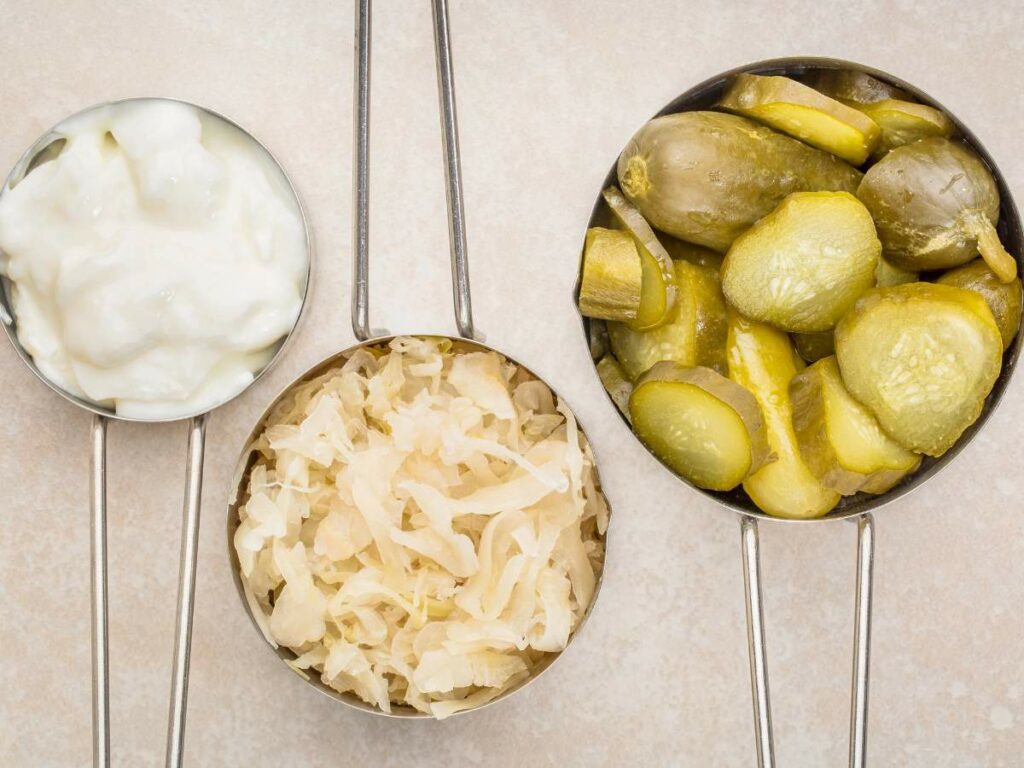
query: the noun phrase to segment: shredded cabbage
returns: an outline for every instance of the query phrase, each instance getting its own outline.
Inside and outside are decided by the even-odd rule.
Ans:
[[[470,351],[443,338],[398,337],[385,347],[357,350],[344,365],[298,387],[272,410],[264,431],[251,448],[256,454],[234,541],[247,598],[267,639],[294,652],[290,665],[302,676],[314,672],[329,686],[390,712],[392,704],[410,706],[439,718],[482,705],[529,678],[547,656],[563,650],[588,609],[602,565],[608,514],[588,445],[572,414],[545,385],[495,352]]]

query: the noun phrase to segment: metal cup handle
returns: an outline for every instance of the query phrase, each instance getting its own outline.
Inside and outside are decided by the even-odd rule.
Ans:
[[[741,519],[741,535],[747,619],[748,642],[757,760],[760,768],[774,768],[775,764],[764,624],[758,524],[755,518],[744,515]],[[850,768],[864,768],[866,756],[867,714],[869,668],[871,605],[874,542],[873,519],[869,513],[858,517],[858,555],[855,604],[853,671],[852,677],[849,764]]]
[[[447,0],[433,0],[432,7],[443,147],[445,162],[447,207],[455,320],[460,336],[469,339],[474,338],[475,329],[473,324],[458,131]],[[355,147],[353,182],[355,201],[353,223],[353,251],[352,326],[354,334],[361,342],[373,336],[369,321],[369,161],[371,0],[356,0],[355,95],[354,143]]]

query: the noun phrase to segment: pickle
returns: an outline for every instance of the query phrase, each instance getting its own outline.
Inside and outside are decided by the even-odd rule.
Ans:
[[[615,222],[633,237],[641,258],[642,274],[642,284],[640,304],[637,314],[631,325],[636,330],[645,330],[656,327],[667,320],[675,304],[676,294],[671,258],[639,211],[625,199],[617,188],[609,186],[602,193]]]
[[[843,380],[850,394],[872,412],[884,431],[908,450],[940,457],[978,417],[1001,369],[1002,340],[990,308],[978,293],[953,286],[918,282],[868,291],[836,328],[836,352]]]
[[[877,146],[871,157],[878,160],[894,148],[930,137],[949,137],[954,133],[955,127],[951,120],[941,111],[929,106],[898,99],[884,99],[870,104],[857,105],[857,108],[869,117],[880,127],[881,135]]]
[[[709,267],[702,267],[679,260],[673,267],[677,299],[667,322],[657,328],[638,332],[625,323],[607,323],[611,348],[629,377],[634,380],[657,362],[672,361],[685,366],[703,365],[725,371],[726,310],[716,271]]]
[[[1016,261],[1002,246],[995,228],[999,213],[999,194],[994,180],[982,161],[967,147],[944,138],[929,138],[894,149],[868,171],[856,193],[871,213],[887,258],[896,266],[914,271],[951,268],[972,260],[979,252],[1000,279],[1009,283],[1016,275]]]
[[[906,91],[891,85],[863,72],[851,70],[819,70],[811,79],[810,84],[817,90],[833,98],[844,102],[860,104],[869,104],[888,99],[910,100],[910,96]]]
[[[757,120],[820,149],[831,153],[854,165],[860,165],[872,154],[880,139],[880,127],[864,113],[825,95],[806,85],[786,77],[740,74],[735,77],[717,107]]]
[[[944,274],[938,279],[938,283],[975,291],[985,299],[994,317],[1002,339],[1004,351],[1009,348],[1019,329],[1022,312],[1022,289],[1020,277],[1008,283],[1001,282],[981,258],[968,264]]]
[[[583,271],[580,288],[579,307],[582,314],[589,317],[611,320],[626,321],[635,319],[641,302],[641,260],[633,240],[628,234],[618,231],[595,227],[587,230],[583,258]]]
[[[761,407],[766,426],[769,446],[776,458],[746,479],[743,487],[754,503],[769,515],[794,518],[811,518],[823,516],[839,502],[839,494],[823,485],[808,467],[802,458],[793,428],[789,384],[798,371],[798,361],[787,335],[767,325],[748,320],[731,310],[729,317],[728,361],[730,378],[751,392]]]
[[[791,194],[774,210],[737,239],[728,252],[722,267],[722,287],[727,300],[747,317],[793,332],[816,332],[830,330],[864,291],[873,286],[881,248],[868,210],[852,195],[845,192],[807,192]]]
[[[658,238],[674,261],[685,261],[695,265],[712,268],[716,271],[720,269],[723,259],[723,254],[706,247],[702,246],[662,233]]]
[[[894,265],[885,258],[883,253],[883,256],[879,258],[875,273],[875,282],[878,287],[886,287],[919,281],[919,276],[917,272],[902,269]]]
[[[834,354],[835,347],[833,330],[813,333],[796,333],[791,335],[795,347],[800,357],[808,363],[812,363]]]
[[[885,434],[872,414],[849,395],[843,383],[835,356],[827,356],[796,376],[788,387],[793,406],[793,425],[804,461],[823,484],[843,495],[851,495],[859,491],[881,493],[891,488],[907,474],[919,466],[921,459],[919,455],[905,449]]]
[[[668,361],[657,364],[640,378],[629,401],[632,423],[638,437],[666,465],[697,487],[720,491],[731,490],[768,460],[769,454],[763,417],[755,397],[741,386],[708,368],[682,366]]]
[[[606,355],[595,365],[602,384],[614,403],[629,421],[629,401],[633,386],[619,362],[612,355]]]
[[[833,156],[740,116],[704,111],[693,111],[657,117],[639,130],[619,157],[617,171],[622,191],[653,227],[683,240],[724,252],[735,238],[757,220],[771,211],[787,194],[797,191],[836,190],[855,192],[861,176],[860,172]]]

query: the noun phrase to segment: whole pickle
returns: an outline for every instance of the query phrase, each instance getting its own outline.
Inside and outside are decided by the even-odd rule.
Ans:
[[[915,271],[955,267],[973,259],[979,251],[1000,279],[1007,283],[1016,276],[1016,262],[1001,245],[995,226],[999,213],[999,194],[994,180],[982,161],[968,147],[937,136],[893,149],[866,173],[856,193],[873,217],[886,257],[896,266]]]
[[[985,299],[994,317],[1002,338],[1004,350],[1009,348],[1019,329],[1022,313],[1022,286],[1019,277],[1008,283],[1001,282],[988,266],[981,258],[946,273],[936,282],[974,291]]]
[[[724,252],[735,238],[792,192],[826,190],[855,191],[862,174],[836,157],[742,117],[714,112],[692,111],[658,117],[644,125],[619,156],[617,171],[622,191],[654,227],[676,237]]]
[[[824,69],[818,71],[810,80],[810,85],[828,96],[849,103],[868,104],[888,99],[903,99],[908,101],[911,97],[906,92],[861,71]]]
[[[793,410],[788,387],[801,367],[787,335],[770,326],[745,319],[733,310],[729,312],[728,354],[729,378],[751,391],[763,411],[769,446],[777,459],[766,464],[746,479],[743,486],[748,495],[759,508],[770,515],[793,518],[811,518],[823,516],[837,504],[840,496],[837,492],[824,486],[812,472],[802,458],[793,425]]]
[[[844,192],[803,192],[790,195],[774,210],[737,238],[727,253],[721,270],[723,291],[729,302],[746,316],[791,332],[817,332],[830,330],[862,293],[874,285],[876,267],[881,249],[871,217],[865,207],[851,194]]]
[[[947,285],[918,282],[871,290],[862,297],[836,327],[836,353],[843,381],[850,394],[873,413],[884,431],[908,450],[935,456],[943,455],[978,417],[1001,369],[1002,341],[994,319],[984,299],[975,292]]]

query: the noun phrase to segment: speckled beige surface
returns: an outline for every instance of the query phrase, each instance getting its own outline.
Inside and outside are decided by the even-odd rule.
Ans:
[[[630,436],[607,402],[592,371],[569,296],[582,229],[607,167],[633,130],[675,95],[707,76],[747,61],[792,53],[845,57],[887,69],[931,92],[974,128],[1001,166],[1012,188],[1023,194],[1024,8],[1017,0],[829,3],[818,0],[723,2],[453,2],[452,17],[476,317],[488,340],[531,365],[572,402],[596,446],[614,515],[605,585],[592,620],[565,659],[527,691],[489,710],[441,724],[393,722],[348,711],[306,687],[269,652],[239,605],[227,566],[224,508],[233,461],[252,422],[276,390],[319,358],[353,341],[348,324],[352,38],[351,2],[75,2],[0,0],[0,166],[6,169],[41,132],[65,115],[94,102],[133,95],[173,95],[209,105],[248,126],[278,154],[306,201],[319,252],[309,309],[296,343],[270,376],[210,420],[187,744],[187,761],[194,766],[745,766],[754,763],[737,519],[675,482]],[[1024,379],[1017,377],[990,426],[944,473],[879,515],[869,755],[874,766],[968,767],[1024,764],[1024,433]],[[5,479],[0,577],[0,764],[27,767],[87,765],[90,755],[87,416],[39,385],[6,343],[0,345],[0,475]],[[396,331],[452,329],[429,4],[381,0],[376,7],[373,109],[373,324]],[[114,425],[110,443],[112,735],[116,766],[153,766],[162,762],[172,639],[185,428]],[[803,527],[761,526],[778,764],[815,768],[845,764],[856,528],[845,522]]]

